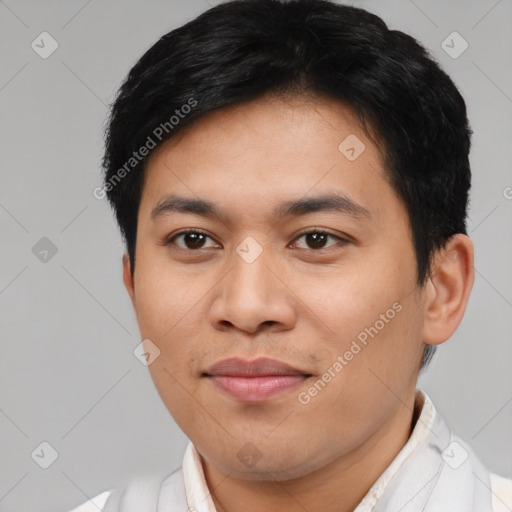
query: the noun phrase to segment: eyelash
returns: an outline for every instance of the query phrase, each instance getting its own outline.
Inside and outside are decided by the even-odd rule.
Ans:
[[[339,240],[338,244],[326,248],[314,249],[299,249],[301,250],[314,251],[312,252],[328,251],[339,244],[341,242],[342,247],[351,241],[320,228],[310,228],[305,231],[299,232],[294,241],[308,234],[312,233],[330,236]],[[174,240],[180,236],[190,233],[199,234],[203,235],[213,240],[213,238],[208,234],[200,229],[193,228],[189,228],[176,233],[166,240],[165,245],[172,245]],[[190,252],[199,252],[208,248],[191,249],[178,247],[179,250]]]

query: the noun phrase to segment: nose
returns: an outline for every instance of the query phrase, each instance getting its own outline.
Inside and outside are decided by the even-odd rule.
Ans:
[[[264,251],[256,260],[249,263],[238,255],[234,254],[232,268],[220,282],[217,289],[217,295],[212,302],[210,312],[210,320],[215,329],[223,331],[234,328],[252,334],[264,329],[276,331],[292,329],[296,322],[296,308],[294,302],[294,295],[286,284],[286,278],[281,277],[276,265],[267,259]]]

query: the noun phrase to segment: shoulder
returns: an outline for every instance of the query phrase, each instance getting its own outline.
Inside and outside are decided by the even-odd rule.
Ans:
[[[492,494],[492,508],[493,512],[509,512],[512,508],[512,478],[506,478],[493,473],[490,474],[490,479]]]
[[[180,506],[180,511],[184,503],[186,508],[186,501],[182,468],[178,468],[171,473],[158,472],[140,475],[131,479],[125,487],[112,489],[102,492],[69,512],[122,512],[126,510],[156,510],[159,502],[171,506]]]
[[[86,502],[75,508],[68,512],[94,512],[103,511],[108,498],[111,496],[115,489],[110,489],[112,490],[105,491],[92,498]]]

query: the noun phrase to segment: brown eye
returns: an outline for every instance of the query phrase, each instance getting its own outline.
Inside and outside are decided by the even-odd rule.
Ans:
[[[330,245],[326,245],[328,242],[329,238],[334,239],[335,241],[341,241],[342,245],[348,241],[343,239],[342,238],[325,231],[316,230],[303,233],[295,240],[304,239],[306,243],[306,247],[297,247],[303,249],[319,250],[331,247],[337,243],[332,243]]]
[[[305,236],[307,244],[308,244],[310,248],[317,249],[323,248],[327,241],[329,235],[328,235],[324,233],[307,233]]]
[[[206,248],[205,245],[208,239],[212,240],[211,237],[200,231],[194,230],[190,230],[188,231],[182,232],[175,235],[167,241],[168,246],[172,244],[177,245],[180,249],[189,250],[196,250]],[[180,240],[180,243],[176,242]]]
[[[194,249],[201,248],[204,244],[206,238],[203,234],[199,233],[187,233],[183,235],[183,240],[188,249]]]

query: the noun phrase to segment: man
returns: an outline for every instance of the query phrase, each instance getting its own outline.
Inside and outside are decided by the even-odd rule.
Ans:
[[[496,512],[512,508],[512,482],[487,471],[469,446],[452,433],[426,394],[416,388],[419,370],[428,363],[436,346],[450,338],[462,319],[474,279],[473,246],[464,226],[471,178],[468,157],[471,135],[463,99],[450,79],[411,36],[388,29],[381,19],[363,10],[319,0],[243,0],[221,4],[161,38],[132,68],[113,106],[107,133],[104,189],[113,207],[128,250],[123,258],[124,283],[133,303],[151,375],[164,404],[190,440],[181,468],[165,475],[141,476],[124,489],[112,489],[76,510],[189,511],[456,512]]]

